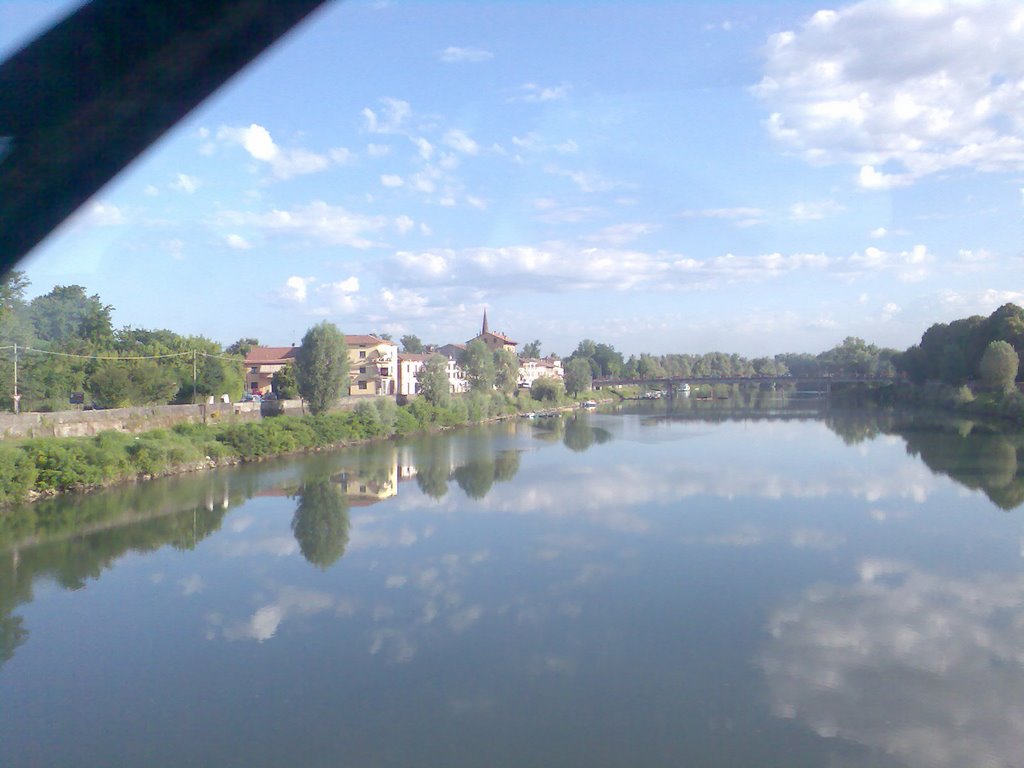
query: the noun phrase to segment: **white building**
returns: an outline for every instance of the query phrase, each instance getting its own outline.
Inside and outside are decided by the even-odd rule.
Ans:
[[[519,387],[529,388],[539,378],[546,377],[556,379],[560,381],[564,379],[564,374],[561,359],[551,356],[544,358],[521,358],[518,379]]]
[[[425,354],[402,353],[398,354],[398,395],[410,396],[419,394],[418,374],[426,362],[437,353]],[[464,372],[454,357],[449,356],[445,358],[450,390],[454,394],[459,394],[468,391],[468,383]]]

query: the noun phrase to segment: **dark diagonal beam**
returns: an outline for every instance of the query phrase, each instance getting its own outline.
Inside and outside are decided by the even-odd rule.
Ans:
[[[0,272],[8,270],[55,227],[210,94],[326,0],[93,0],[0,65]]]

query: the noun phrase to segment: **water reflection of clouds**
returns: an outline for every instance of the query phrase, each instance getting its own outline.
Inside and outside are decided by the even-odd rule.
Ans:
[[[226,622],[220,613],[211,613],[207,615],[208,630],[206,637],[213,640],[218,634],[228,641],[247,640],[265,641],[274,637],[282,623],[290,616],[311,616],[334,609],[337,615],[345,615],[338,610],[344,608],[343,604],[328,593],[312,590],[305,590],[286,586],[279,589],[275,599],[258,607],[247,620],[238,622]]]
[[[642,467],[609,466],[596,469],[562,471],[547,478],[520,483],[513,487],[495,487],[480,504],[489,511],[513,514],[535,513],[556,517],[580,517],[597,526],[624,533],[647,533],[651,528],[650,518],[632,509],[652,504],[671,504],[699,496],[733,499],[740,498],[793,499],[816,500],[839,495],[875,503],[895,499],[924,502],[939,482],[926,467],[916,464],[904,463],[892,469],[838,469],[831,474],[808,479],[798,476],[747,468],[724,468],[709,464],[660,462]]]
[[[781,717],[801,719],[822,737],[839,737],[882,750],[911,766],[962,768],[1019,765],[1024,749],[1024,613],[1024,575],[989,574],[973,578],[946,578],[903,563],[867,559],[859,565],[859,580],[851,586],[823,585],[807,590],[799,601],[776,612],[769,624],[771,639],[759,660],[771,690],[774,712]]]

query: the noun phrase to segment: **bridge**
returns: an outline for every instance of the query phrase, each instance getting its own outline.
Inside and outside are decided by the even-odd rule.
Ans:
[[[595,378],[592,385],[595,390],[612,386],[648,386],[664,389],[673,394],[682,384],[692,385],[741,384],[772,384],[813,385],[817,391],[830,395],[833,384],[892,384],[903,380],[897,377],[889,376],[847,374],[819,374],[802,376],[790,375],[736,376],[677,376],[622,378],[607,377]]]

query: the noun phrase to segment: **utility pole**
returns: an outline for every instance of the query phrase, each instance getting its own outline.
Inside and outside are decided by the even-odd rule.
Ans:
[[[196,404],[197,382],[197,372],[196,355],[196,351],[194,348],[193,353],[193,395],[192,404]]]
[[[14,344],[14,382],[13,405],[14,414],[19,414],[20,395],[18,391],[18,347],[16,341]]]

